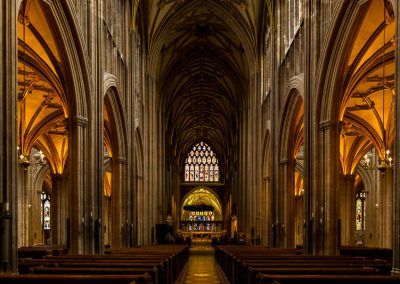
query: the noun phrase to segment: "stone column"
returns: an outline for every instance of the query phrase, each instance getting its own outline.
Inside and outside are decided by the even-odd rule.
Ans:
[[[315,213],[313,208],[314,204],[315,186],[313,179],[315,173],[315,169],[313,156],[315,155],[314,138],[315,128],[313,125],[313,115],[314,111],[313,107],[313,83],[311,74],[313,73],[312,56],[312,42],[313,24],[312,20],[313,10],[311,4],[312,0],[304,1],[304,50],[305,52],[303,60],[304,68],[304,217],[305,221],[304,234],[304,250],[306,254],[311,254],[315,253],[316,238],[315,231]]]
[[[282,159],[280,162],[280,170],[279,175],[280,177],[278,189],[279,187],[278,198],[279,210],[278,214],[279,218],[279,223],[277,227],[277,231],[279,235],[279,238],[277,244],[278,247],[294,247],[294,229],[293,231],[294,223],[294,172],[293,163],[288,159]]]
[[[379,173],[379,193],[378,197],[379,199],[378,203],[379,221],[380,225],[379,228],[378,247],[390,248],[392,247],[393,231],[393,209],[394,205],[393,192],[393,172],[390,168],[383,173]]]
[[[74,254],[85,252],[85,231],[88,227],[89,219],[85,214],[85,207],[88,207],[85,203],[85,192],[87,192],[87,152],[88,148],[87,143],[88,139],[87,135],[88,129],[87,130],[88,122],[87,118],[81,117],[75,117],[72,122],[70,127],[71,131],[69,156],[71,165],[70,169],[71,173],[71,184],[69,190],[70,203],[69,206],[69,232],[70,252]]]
[[[304,246],[303,241],[304,241],[303,237],[304,231],[304,210],[303,212],[304,206],[304,195],[300,195],[295,197],[295,205],[294,209],[296,210],[295,215],[295,222],[294,226],[295,230],[294,233],[295,238],[294,242],[295,246]]]
[[[320,140],[322,166],[319,170],[321,188],[314,193],[314,204],[313,209],[315,213],[316,220],[314,233],[317,238],[315,250],[315,254],[334,255],[338,254],[338,229],[339,205],[337,201],[338,197],[338,174],[337,169],[340,167],[338,158],[339,156],[338,150],[339,148],[337,144],[339,132],[335,126],[331,121],[320,122],[321,139]]]
[[[17,12],[16,1],[0,0],[0,55],[0,135],[3,137],[0,140],[0,204],[0,272],[17,272],[17,198],[16,194],[17,160],[17,128],[16,124],[17,102],[17,41],[16,20]]]
[[[400,86],[400,41],[399,37],[400,29],[400,6],[398,1],[392,1],[394,7],[396,31],[395,34],[395,79],[396,77],[395,88],[396,92],[395,99],[395,117],[394,122],[395,126],[394,153],[394,161],[395,163],[394,168],[393,197],[393,265],[392,274],[400,274],[400,123],[400,98],[399,94]]]
[[[339,202],[339,215],[341,227],[340,228],[341,233],[340,240],[340,245],[354,245],[355,217],[355,175],[341,175],[341,183],[338,194]]]
[[[156,110],[158,109],[157,98],[157,89],[155,83],[155,78],[151,73],[146,75],[144,103],[145,107],[144,121],[143,146],[144,167],[143,178],[142,204],[141,212],[138,216],[138,219],[142,222],[141,226],[142,244],[152,244],[154,240],[154,230],[158,217],[162,210],[159,203],[159,197],[164,196],[158,194],[159,189],[159,173],[158,154],[159,150],[158,137],[158,113]]]
[[[27,212],[26,208],[28,203],[28,198],[27,194],[29,187],[29,181],[32,175],[31,173],[32,169],[31,166],[27,167],[18,166],[17,171],[17,210],[18,214],[17,227],[18,236],[17,247],[22,247],[28,245],[27,241],[28,233],[28,219]]]
[[[260,76],[257,66],[254,66],[252,71],[254,72],[250,77],[250,81],[248,85],[247,96],[248,106],[246,110],[244,118],[246,126],[246,132],[243,132],[246,149],[243,156],[244,168],[243,174],[246,176],[244,186],[242,189],[245,201],[243,210],[244,214],[243,219],[238,221],[243,224],[240,226],[246,234],[246,239],[251,240],[252,234],[254,239],[255,235],[255,230],[257,227],[257,216],[259,216],[259,195],[261,180],[261,160],[258,155],[262,152],[261,144],[262,145],[261,123]]]
[[[271,59],[271,101],[270,107],[271,119],[271,140],[270,151],[271,155],[269,183],[270,187],[269,200],[270,211],[271,213],[270,217],[271,221],[268,229],[269,233],[269,245],[275,247],[277,243],[278,236],[277,232],[278,218],[278,209],[277,200],[278,186],[277,171],[279,163],[278,157],[275,154],[278,149],[277,141],[277,137],[279,137],[279,118],[278,114],[275,110],[279,109],[279,88],[278,67],[279,61],[278,56],[274,56],[279,53],[278,40],[278,33],[279,17],[275,17],[273,23],[273,27],[271,27],[271,54],[273,55]],[[277,5],[273,5],[271,14],[278,15],[277,2],[273,1]]]
[[[127,246],[127,235],[129,232],[129,221],[126,216],[125,212],[126,200],[125,192],[126,188],[122,187],[124,179],[123,169],[126,165],[126,159],[121,157],[117,158],[113,158],[112,173],[112,196],[111,200],[112,230],[112,243],[111,241],[113,247],[122,247]]]
[[[62,216],[61,211],[62,203],[63,201],[61,197],[62,185],[62,176],[59,174],[52,174],[51,179],[52,183],[51,202],[51,226],[52,244],[56,244],[61,245],[61,233],[64,231],[64,227],[62,227],[63,221],[61,217]]]

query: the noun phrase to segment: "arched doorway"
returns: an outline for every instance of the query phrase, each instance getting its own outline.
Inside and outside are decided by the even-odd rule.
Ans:
[[[214,191],[207,187],[199,186],[190,191],[183,199],[180,211],[180,224],[178,233],[182,233],[184,237],[196,238],[200,237],[204,238],[219,237],[224,233],[223,228],[223,213],[220,199]]]

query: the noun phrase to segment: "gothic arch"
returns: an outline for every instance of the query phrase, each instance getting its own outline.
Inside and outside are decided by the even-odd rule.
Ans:
[[[72,95],[69,98],[68,112],[72,118],[81,118],[88,119],[90,111],[90,97],[92,88],[89,73],[89,63],[84,43],[84,38],[79,26],[79,22],[73,10],[70,1],[61,1],[43,0],[43,5],[48,20],[52,25],[52,30],[57,38],[58,50],[60,51],[63,62],[65,63],[62,67],[65,76],[64,80],[70,84],[65,84],[65,93]],[[20,0],[20,5],[23,0]]]
[[[33,184],[34,191],[37,192],[41,191],[43,181],[48,174],[51,173],[51,170],[48,163],[45,164],[45,165],[41,167],[37,173],[36,172]]]
[[[107,136],[110,140],[112,157],[111,160],[111,204],[111,207],[106,210],[111,210],[111,218],[112,222],[108,222],[109,228],[111,232],[111,240],[109,239],[110,244],[113,246],[122,246],[121,229],[117,224],[121,224],[126,219],[125,216],[129,216],[128,206],[124,206],[128,203],[128,194],[126,174],[126,129],[123,109],[121,105],[120,97],[117,88],[117,81],[114,75],[108,74],[104,76],[104,89],[103,110],[107,112],[108,121],[105,120],[103,131],[113,133]],[[126,212],[120,209],[122,208],[126,208]]]
[[[201,189],[203,189],[206,191],[207,191],[213,195],[218,203],[219,203],[220,208],[219,208],[221,212],[220,212],[222,216],[224,214],[223,205],[223,204],[218,194],[212,189],[206,186],[197,186],[192,189],[181,199],[180,210],[181,211],[183,210],[183,207],[185,203],[187,200],[187,198],[195,192]],[[180,215],[182,213],[180,212],[179,212]]]
[[[362,23],[358,20],[362,18],[368,7],[368,0],[358,1],[350,1],[340,0],[337,5],[335,10],[336,14],[330,28],[327,39],[323,44],[320,63],[317,70],[316,99],[316,106],[315,113],[317,122],[329,122],[335,124],[338,119],[342,93],[341,87],[342,85],[342,74],[344,74],[345,63],[348,56],[347,49],[352,45],[354,38],[354,34],[359,28]]]
[[[304,105],[302,93],[304,89],[301,77],[297,76],[290,80],[289,90],[283,109],[280,119],[280,123],[281,127],[279,135],[279,161],[278,178],[281,189],[275,192],[275,199],[279,207],[284,208],[284,212],[278,214],[278,218],[285,226],[280,233],[285,235],[284,245],[290,247],[295,245],[296,239],[295,231],[296,223],[296,219],[295,180],[295,165],[296,157],[304,140],[304,125],[303,121],[304,113]]]
[[[283,109],[282,115],[280,119],[280,123],[281,127],[279,139],[280,151],[280,161],[285,161],[294,158],[295,153],[290,153],[291,149],[295,146],[296,142],[293,140],[297,137],[293,137],[293,132],[296,125],[294,125],[296,117],[299,113],[304,102],[302,92],[298,89],[291,88],[287,96]],[[288,144],[293,142],[293,145]]]
[[[104,107],[107,107],[110,111],[110,115],[113,123],[112,127],[115,132],[114,138],[116,139],[113,151],[117,150],[117,156],[114,158],[122,159],[126,159],[126,148],[127,140],[126,129],[125,120],[126,122],[124,111],[122,107],[119,93],[116,85],[116,81],[110,82],[111,78],[108,76],[109,80],[106,79],[104,83],[104,89],[106,90],[104,94]]]
[[[360,176],[361,177],[364,184],[365,189],[367,192],[371,192],[373,190],[374,186],[373,180],[371,175],[371,171],[369,171],[360,166],[361,165],[357,166],[357,172]]]
[[[243,39],[242,43],[247,56],[248,64],[249,68],[256,68],[257,64],[256,65],[257,55],[254,40],[249,36],[253,34],[245,20],[239,15],[234,15],[225,10],[218,2],[206,0],[207,1],[198,1],[195,3],[188,3],[182,2],[181,9],[174,9],[173,14],[169,15],[164,18],[169,18],[160,25],[162,27],[162,31],[157,30],[153,33],[156,35],[149,44],[149,56],[150,60],[149,65],[150,74],[156,75],[160,51],[162,47],[165,37],[167,37],[169,32],[175,23],[175,20],[182,17],[195,7],[202,6],[207,6],[212,10],[223,16],[223,17],[237,34],[239,38]]]

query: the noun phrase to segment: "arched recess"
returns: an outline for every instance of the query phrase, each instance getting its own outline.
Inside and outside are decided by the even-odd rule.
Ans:
[[[103,194],[105,206],[111,206],[106,208],[104,213],[107,218],[108,231],[107,236],[108,244],[114,247],[123,247],[126,236],[128,224],[121,228],[118,224],[127,223],[123,220],[128,220],[127,204],[128,194],[127,188],[126,151],[127,140],[124,112],[120,102],[120,99],[116,84],[116,80],[113,80],[111,76],[107,76],[103,86],[108,87],[105,91],[103,112],[104,122],[104,146],[107,152],[107,156],[104,161],[109,161],[111,167],[110,171],[104,171],[104,181],[105,181]]]
[[[221,233],[224,219],[224,211],[223,204],[217,193],[208,187],[204,186],[198,186],[189,191],[182,199],[180,210],[180,228],[184,235],[191,233],[201,232],[212,233]],[[197,205],[211,205],[214,210],[196,211],[185,210],[185,206],[195,206]]]
[[[276,206],[275,215],[276,220],[282,222],[284,225],[276,224],[276,233],[279,239],[285,243],[277,244],[278,246],[295,247],[296,225],[296,217],[297,211],[295,210],[296,194],[295,190],[296,184],[296,175],[295,168],[297,159],[303,162],[304,126],[303,118],[304,114],[304,106],[302,94],[303,92],[303,82],[299,76],[291,80],[292,85],[285,102],[280,121],[281,125],[279,140],[279,186],[280,190],[276,192]],[[294,86],[300,89],[292,88]],[[301,204],[297,206],[303,206]]]
[[[20,133],[19,137],[21,154],[27,160],[33,147],[42,150],[45,155],[52,173],[51,177],[53,186],[53,203],[64,205],[62,211],[57,207],[51,212],[57,215],[52,220],[60,220],[56,227],[52,225],[52,240],[54,244],[67,245],[66,226],[66,220],[72,216],[71,223],[71,236],[82,235],[73,230],[80,230],[83,202],[79,193],[74,195],[77,199],[69,203],[70,191],[84,191],[87,187],[88,154],[85,133],[88,122],[90,95],[91,90],[86,53],[80,28],[68,1],[38,1],[26,0],[18,2],[18,10],[21,15],[18,28],[21,32],[18,36],[19,40],[18,45],[19,67],[18,80],[22,81],[17,90],[23,101],[25,96],[31,96],[33,91],[39,94],[32,103],[28,111],[29,121],[26,121],[25,104],[20,104],[19,112],[23,114],[20,124]],[[74,165],[69,170],[74,173],[67,179],[65,175],[65,168],[69,165]],[[72,247],[77,248],[78,237],[73,239],[77,242],[71,242]],[[22,30],[28,31],[26,39],[22,35]],[[24,215],[18,214],[19,222],[23,221]],[[26,89],[28,79],[32,89]],[[70,155],[72,163],[66,163]],[[70,204],[74,204],[77,208],[71,209]],[[28,11],[32,7],[32,14]]]
[[[394,47],[392,43],[394,36],[393,10],[389,1],[379,0],[367,1],[340,1],[337,6],[338,13],[330,29],[328,39],[323,46],[322,55],[317,75],[316,98],[313,120],[317,122],[310,131],[315,134],[313,161],[312,175],[318,177],[314,184],[316,188],[325,188],[324,194],[318,202],[326,204],[322,216],[317,217],[323,221],[327,235],[334,236],[338,234],[331,234],[338,230],[337,219],[341,219],[342,245],[354,245],[354,227],[353,223],[354,207],[355,174],[357,166],[362,158],[372,147],[376,147],[378,156],[384,159],[386,150],[392,148],[394,135],[394,108],[392,90],[394,83]],[[383,230],[387,236],[382,238],[387,240],[381,244],[386,247],[391,245],[392,213],[388,210],[380,212],[383,217],[382,224],[377,225],[377,229],[386,226]],[[391,188],[391,172],[389,170],[381,182]],[[328,237],[330,247],[335,249],[337,242],[334,237]],[[386,190],[385,200],[392,203],[391,190]],[[336,210],[339,202],[341,210]]]
[[[143,202],[144,194],[144,179],[143,175],[144,171],[143,164],[144,158],[143,147],[140,129],[136,129],[135,132],[135,184],[132,198],[136,198],[132,201],[133,207],[133,212],[134,226],[136,230],[136,234],[134,234],[135,241],[133,241],[139,245],[142,244],[146,241],[145,237],[149,230],[147,220],[145,219],[146,209]]]
[[[294,207],[295,211],[294,216],[294,243],[296,247],[302,247],[304,244],[304,177],[303,160],[296,160],[295,170],[294,175],[294,192],[295,196]]]
[[[355,239],[356,243],[361,241],[364,246],[370,247],[374,247],[378,246],[378,235],[376,229],[376,222],[380,217],[378,195],[379,195],[377,191],[378,185],[377,173],[366,169],[360,164],[358,164],[356,172],[359,178],[355,179],[363,184],[365,196],[365,227],[361,235],[356,234]],[[355,213],[354,211],[353,219],[355,219]]]
[[[47,177],[51,174],[50,168],[48,163],[46,163],[38,169],[34,177],[33,183],[31,205],[30,209],[31,211],[31,217],[29,221],[30,227],[29,234],[31,238],[30,245],[44,244],[45,242],[43,238],[43,230],[41,222],[41,200],[40,196],[43,189],[45,183],[46,191],[51,194],[52,188],[51,179]],[[56,217],[55,214],[51,214],[51,218]]]

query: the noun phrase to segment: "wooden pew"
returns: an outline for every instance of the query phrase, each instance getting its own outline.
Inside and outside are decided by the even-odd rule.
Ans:
[[[250,267],[247,272],[247,278],[244,283],[255,283],[256,275],[259,273],[265,275],[347,275],[378,275],[380,272],[373,268],[362,268],[340,267],[321,267],[315,266],[313,267],[267,267],[260,267],[256,268]]]
[[[49,275],[55,277],[59,275],[63,277],[66,275],[80,277],[85,280],[93,276],[97,277],[103,274],[109,278],[113,276],[121,276],[120,280],[125,282],[127,278],[123,276],[134,276],[137,283],[143,283],[141,276],[147,275],[146,283],[157,283],[173,284],[178,277],[185,264],[188,259],[189,253],[188,246],[155,246],[127,249],[121,249],[106,255],[65,255],[53,256],[47,255],[40,259],[20,259],[19,264],[19,271],[25,273],[31,273],[26,275],[34,277],[30,281],[35,281],[35,275],[45,276],[45,282]]]
[[[66,253],[68,251],[64,248],[59,246],[31,246],[29,247],[24,247],[18,248],[18,257],[21,258],[41,258],[45,256],[56,255],[61,255]]]
[[[382,274],[382,276],[389,276],[391,269],[391,263],[384,260],[377,260],[366,257],[342,256],[309,256],[290,253],[290,250],[279,250],[264,248],[251,248],[240,246],[235,247],[227,246],[219,246],[216,251],[216,259],[218,263],[230,282],[233,284],[255,283],[257,275],[298,275],[299,277],[303,275],[318,275],[322,276],[327,275],[365,276],[368,274],[375,276],[374,274]]]
[[[74,258],[65,258],[56,260],[42,259],[24,259],[19,262],[19,273],[32,273],[32,268],[39,267],[57,267],[59,268],[68,267],[72,268],[77,267],[105,269],[106,268],[139,268],[146,269],[146,271],[151,272],[157,271],[156,275],[151,274],[154,281],[162,283],[162,282],[166,283],[167,276],[167,268],[164,264],[160,259],[153,260],[129,259],[106,259],[100,258],[96,259]]]
[[[29,274],[0,274],[0,283],[5,284],[73,284],[110,284],[108,283],[117,284],[152,284],[151,279],[148,274],[140,275],[51,275]]]
[[[159,284],[158,269],[155,267],[150,268],[144,267],[131,267],[127,268],[115,267],[100,267],[102,268],[94,267],[33,267],[30,269],[30,273],[37,274],[48,274],[81,275],[143,275],[146,273],[150,275],[153,284]]]
[[[393,256],[393,250],[388,248],[366,247],[364,247],[342,246],[339,251],[340,255],[353,256],[360,256],[372,258],[378,258],[382,259],[391,260]]]
[[[259,273],[256,278],[256,284],[296,284],[300,283],[315,284],[356,284],[375,284],[396,283],[400,283],[400,277],[380,275],[334,275],[268,275]]]

